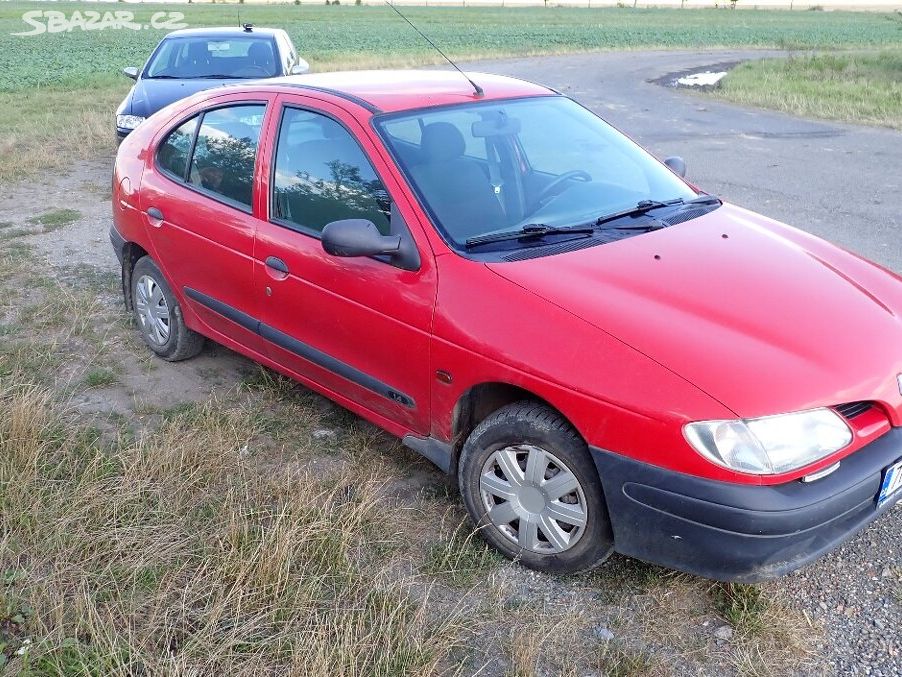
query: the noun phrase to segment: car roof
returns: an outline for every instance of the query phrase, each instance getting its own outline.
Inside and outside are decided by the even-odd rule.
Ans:
[[[354,101],[376,112],[392,112],[459,103],[498,99],[557,94],[555,90],[536,84],[510,77],[476,72],[466,73],[468,77],[483,89],[483,96],[478,96],[466,78],[455,71],[433,70],[381,70],[377,71],[360,71],[313,73],[269,79],[265,81],[266,85],[276,87],[283,91],[310,89],[327,91],[337,96]]]
[[[284,32],[280,29],[258,27],[254,26],[251,31],[247,31],[242,27],[216,27],[194,28],[176,30],[169,33],[163,38],[166,39],[180,37],[199,37],[214,38],[237,37],[241,36],[248,37],[260,36],[267,37],[272,37],[277,33]]]

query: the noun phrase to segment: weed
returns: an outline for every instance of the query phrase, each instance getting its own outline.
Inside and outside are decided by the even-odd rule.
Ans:
[[[76,221],[81,217],[81,213],[77,210],[66,208],[50,210],[29,219],[29,223],[43,226],[43,232],[51,232]]]
[[[755,636],[762,630],[764,616],[768,608],[768,603],[758,586],[739,583],[718,583],[711,587],[711,595],[718,613],[728,622],[732,625],[736,632],[744,636]]]
[[[111,386],[117,383],[118,378],[114,371],[105,367],[99,367],[91,370],[85,375],[84,382],[88,388],[102,388]]]
[[[456,586],[472,585],[476,579],[502,562],[500,556],[485,543],[467,520],[459,523],[452,531],[449,537],[435,542],[428,548],[422,568],[425,573],[438,577],[450,584]]]

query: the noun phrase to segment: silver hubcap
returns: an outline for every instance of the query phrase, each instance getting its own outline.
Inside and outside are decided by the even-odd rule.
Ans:
[[[138,318],[143,334],[155,345],[164,346],[170,335],[170,310],[160,287],[152,277],[143,274],[138,280],[136,285],[135,304]]]
[[[585,496],[577,478],[563,462],[551,453],[534,445],[522,444],[503,448],[492,453],[485,464],[480,479],[480,492],[489,520],[503,534],[522,549],[542,554],[559,553],[571,549],[584,533],[587,521]]]

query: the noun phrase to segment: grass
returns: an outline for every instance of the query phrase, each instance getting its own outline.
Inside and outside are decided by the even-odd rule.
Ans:
[[[735,631],[741,635],[752,636],[760,632],[763,628],[766,613],[769,607],[768,601],[758,586],[735,583],[724,583],[715,585],[712,589],[712,595],[717,609],[726,621],[732,625]]]
[[[720,88],[714,90],[715,95],[737,103],[775,109],[801,116],[880,125],[902,130],[902,50],[887,50],[874,54],[850,53],[792,56],[786,59],[771,59],[741,64],[723,79]]]
[[[89,388],[104,388],[115,384],[118,380],[116,373],[111,369],[104,367],[100,367],[91,370],[86,375],[84,379],[85,385]]]
[[[29,219],[28,222],[43,227],[43,232],[51,232],[76,221],[81,217],[81,213],[77,210],[66,208],[60,208],[47,211]]]
[[[735,583],[715,583],[708,591],[719,615],[733,627],[734,635],[725,651],[724,660],[732,665],[740,675],[754,677],[787,674],[801,664],[811,664],[815,651],[813,638],[817,632],[808,618],[790,610],[783,601],[782,594],[777,588]]]
[[[187,421],[176,415],[139,441],[105,443],[85,429],[74,431],[48,390],[5,384],[0,393],[0,530],[5,563],[15,566],[16,609],[24,605],[36,612],[16,623],[17,632],[6,632],[4,653],[13,671],[33,666],[38,674],[220,673],[225,674],[263,669],[337,675],[429,673],[446,650],[448,635],[458,621],[453,615],[438,623],[426,622],[422,605],[411,600],[405,583],[386,577],[362,546],[374,532],[389,539],[392,527],[385,510],[379,509],[378,483],[360,475],[316,477],[301,472],[266,473],[239,460],[238,449],[253,433],[247,411],[210,400]],[[21,657],[24,635],[34,640]]]
[[[502,562],[502,558],[481,539],[478,533],[473,530],[468,520],[459,523],[452,531],[449,537],[432,543],[427,550],[423,567],[424,573],[441,577],[450,584],[456,586],[470,586],[492,569]]]
[[[875,48],[899,45],[899,25],[893,14],[842,12],[723,11],[654,9],[504,8],[408,8],[404,11],[451,56],[458,59],[549,54],[596,50],[650,48],[771,47],[800,49]],[[113,112],[131,83],[118,72],[127,65],[140,66],[166,31],[157,29],[84,31],[15,36],[31,28],[22,21],[23,12],[45,7],[19,1],[0,4],[0,130],[0,183],[67,166],[74,160],[114,153]],[[241,5],[241,21],[285,28],[314,70],[424,65],[442,62],[440,57],[388,8],[376,6]],[[210,4],[173,5],[129,4],[116,10],[132,12],[136,24],[148,24],[155,11],[179,11],[191,27],[235,24],[238,5]],[[66,3],[65,11],[107,9],[91,4]]]

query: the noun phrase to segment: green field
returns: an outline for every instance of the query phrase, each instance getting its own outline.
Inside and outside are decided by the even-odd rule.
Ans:
[[[242,22],[286,28],[314,70],[435,64],[440,57],[387,7],[286,5],[253,6],[233,4],[179,5],[9,2],[0,4],[0,130],[0,182],[66,165],[73,159],[111,151],[111,115],[130,82],[118,73],[123,66],[140,65],[166,31],[129,29],[12,35],[32,28],[21,19],[25,11],[60,11],[70,18],[75,11],[130,11],[136,24],[148,24],[157,11],[179,11],[189,27],[236,24],[240,10]],[[773,47],[792,49],[883,48],[902,43],[902,23],[896,15],[875,13],[637,9],[513,8],[420,8],[406,8],[411,19],[453,56],[460,59],[614,49],[650,48]]]
[[[880,125],[902,129],[902,50],[893,50],[869,54],[826,54],[795,56],[785,59],[771,59],[743,64],[730,73],[716,92],[720,97],[742,104],[772,108],[798,115]]]
[[[747,47],[828,48],[859,46],[879,47],[900,43],[902,24],[888,15],[873,13],[748,11],[537,8],[407,8],[405,13],[449,54],[461,58],[491,55],[520,55],[623,48],[743,46]],[[366,6],[224,5],[122,5],[112,9],[134,12],[136,23],[148,24],[155,11],[179,11],[185,14],[184,22],[192,27],[237,24],[239,10],[243,21],[286,28],[306,59],[318,68],[435,62],[435,53],[388,8]],[[83,85],[87,80],[107,82],[125,65],[140,65],[166,30],[101,30],[18,37],[10,34],[30,29],[20,18],[24,10],[52,8],[70,13],[78,8],[104,10],[105,6],[69,3],[52,5],[15,2],[0,6],[0,91],[10,91],[41,84]]]

